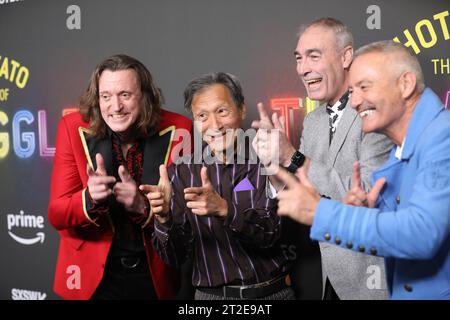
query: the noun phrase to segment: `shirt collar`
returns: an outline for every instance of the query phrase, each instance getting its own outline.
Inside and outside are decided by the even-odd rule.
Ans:
[[[405,144],[406,136],[403,140],[401,145],[396,147],[395,156],[397,159],[401,160],[401,158],[403,150]]]
[[[328,114],[342,114],[344,109],[346,106],[350,95],[349,91],[346,91],[342,97],[337,101],[335,103],[332,107],[328,103],[326,107]]]

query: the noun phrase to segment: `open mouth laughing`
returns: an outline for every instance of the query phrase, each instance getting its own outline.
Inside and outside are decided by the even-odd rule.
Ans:
[[[312,87],[316,87],[322,82],[322,78],[313,78],[311,79],[304,79],[305,84],[309,87],[311,88]]]
[[[374,107],[371,107],[367,108],[363,109],[365,110],[359,111],[359,114],[362,119],[363,118],[367,116],[369,116],[373,115],[376,109]]]

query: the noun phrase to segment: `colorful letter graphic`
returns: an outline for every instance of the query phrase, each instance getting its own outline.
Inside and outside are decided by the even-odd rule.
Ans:
[[[291,140],[291,129],[297,132],[296,130],[299,124],[295,123],[294,112],[299,109],[304,107],[306,110],[305,115],[313,110],[314,110],[318,103],[317,101],[311,100],[309,98],[303,99],[299,97],[294,97],[292,98],[278,98],[270,100],[270,108],[274,111],[279,112],[280,116],[284,117],[286,132],[289,139]]]
[[[47,126],[46,115],[46,111],[42,110],[38,110],[38,116],[39,138],[39,147],[40,156],[43,157],[50,157],[54,156],[55,152],[55,148],[53,147],[48,147],[47,142]]]
[[[270,106],[273,111],[279,111],[280,116],[284,117],[284,123],[286,130],[287,137],[290,139],[291,127],[291,120],[293,123],[293,116],[291,116],[290,110],[299,110],[301,103],[301,99],[297,97],[295,98],[270,99]],[[295,127],[295,124],[292,125]]]
[[[30,111],[26,110],[19,110],[14,116],[12,124],[13,140],[13,144],[14,150],[17,155],[22,158],[26,158],[30,157],[33,153],[35,149],[35,136],[34,132],[21,132],[20,125],[21,122],[25,122],[27,124],[31,124],[34,120],[34,116]]]
[[[450,90],[448,91],[447,91],[445,104],[445,108],[450,110]]]
[[[9,151],[9,134],[6,132],[0,132],[0,159],[2,159],[6,157]],[[4,126],[8,123],[8,117],[6,113],[1,111],[0,112],[0,123],[3,127]]]

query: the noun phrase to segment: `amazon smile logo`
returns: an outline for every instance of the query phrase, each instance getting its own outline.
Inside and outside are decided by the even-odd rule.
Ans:
[[[44,229],[44,216],[28,215],[24,214],[24,210],[20,210],[19,214],[8,214],[7,216],[8,234],[17,242],[24,245],[33,245],[37,243],[43,243],[45,239],[45,233],[40,231],[34,235],[27,237],[19,236],[11,231],[14,228],[23,228]]]

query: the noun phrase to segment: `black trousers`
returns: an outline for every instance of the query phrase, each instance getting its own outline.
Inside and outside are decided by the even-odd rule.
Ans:
[[[108,258],[105,269],[104,276],[96,291],[91,298],[93,300],[156,300],[157,296],[154,288],[145,254],[134,257],[128,257],[124,259],[119,257],[115,258]]]
[[[298,223],[286,217],[281,217],[282,233],[280,241],[285,251],[285,255],[291,260],[292,266],[289,273],[292,283],[292,287],[295,291],[296,299],[301,300],[322,300],[322,278],[321,257],[319,245],[317,241],[312,241],[309,236],[310,232],[310,227]]]
[[[335,291],[328,278],[326,280],[324,296],[324,300],[340,300],[340,299]]]

